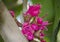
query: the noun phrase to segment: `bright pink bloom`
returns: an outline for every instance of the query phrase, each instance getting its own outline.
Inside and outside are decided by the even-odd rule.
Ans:
[[[22,26],[23,27],[28,26],[30,24],[28,22],[24,22]]]
[[[44,21],[42,24],[43,26],[47,26],[49,24],[48,21]]]
[[[46,26],[48,25],[48,21],[43,21],[41,25],[42,26],[38,26],[41,28],[38,29],[43,30],[45,29],[47,32],[48,30]]]
[[[41,40],[41,42],[47,42],[45,40]]]
[[[44,40],[44,36],[45,36],[43,32],[45,28],[47,30],[48,30],[46,26],[49,24],[48,21],[43,21],[43,18],[39,17],[38,14],[39,16],[41,6],[38,4],[30,6],[29,7],[28,11],[24,14],[25,20],[28,20],[24,22],[22,26],[22,32],[26,37],[28,40],[33,40],[34,38],[34,33],[39,30],[41,30],[40,35],[40,41],[43,42],[47,42]],[[33,21],[32,24],[30,20],[32,18],[33,17],[35,18],[31,21]],[[36,25],[35,23],[36,22]],[[34,20],[35,20],[35,21],[34,21]]]
[[[43,20],[42,18],[38,17],[36,17],[36,20],[38,24],[42,24]]]
[[[29,40],[33,40],[34,38],[34,36],[31,32],[27,32],[27,39]]]
[[[44,28],[47,32],[48,30],[49,29],[45,26],[41,26],[40,25],[39,30],[44,30]]]
[[[25,34],[28,32],[34,33],[34,31],[31,26],[28,22],[25,22],[22,26],[22,33]]]
[[[37,5],[29,6],[28,12],[27,10],[27,14],[30,14],[32,16],[39,16],[37,15],[41,12],[40,11],[41,6],[39,4],[35,4]]]
[[[43,32],[40,32],[40,37],[41,39],[45,37],[43,36],[45,36]]]
[[[31,24],[32,29],[35,30],[39,30],[39,28],[37,24]]]
[[[28,32],[34,33],[33,32],[35,31],[29,26],[25,26],[27,27],[23,27],[22,30],[23,34],[24,34]]]
[[[28,31],[27,32],[25,28],[23,28],[22,31],[23,34],[25,35]]]
[[[12,16],[13,18],[15,14],[14,11],[10,10],[12,11],[9,11]]]
[[[45,28],[45,26],[41,26],[40,25],[39,30],[44,30]]]
[[[30,32],[26,30],[23,30],[22,33],[26,36],[28,40],[33,40],[34,36],[33,33]]]
[[[26,36],[28,40],[33,40],[34,36],[33,34],[34,30],[32,29],[30,25],[25,25],[22,29],[22,33]]]

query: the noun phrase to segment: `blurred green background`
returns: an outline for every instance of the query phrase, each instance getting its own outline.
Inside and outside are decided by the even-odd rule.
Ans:
[[[45,39],[47,42],[60,42],[59,39],[60,41],[59,35],[60,37],[60,32],[59,28],[60,24],[59,25],[60,15],[60,0],[31,0],[33,4],[36,4],[37,3],[42,5],[41,12],[40,16],[44,16],[46,14],[48,14],[48,16],[46,16],[47,17],[43,19],[46,20],[47,20],[52,23],[52,24],[48,26],[48,31],[45,31],[46,36]],[[16,15],[16,18],[22,10],[23,8],[23,4],[19,4],[19,5],[16,4],[17,0],[2,0],[8,9],[9,10],[14,10]],[[0,37],[0,42],[4,42],[1,36]]]

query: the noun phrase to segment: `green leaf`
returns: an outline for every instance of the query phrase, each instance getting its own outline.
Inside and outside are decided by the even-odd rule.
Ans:
[[[18,0],[2,0],[7,7],[8,8],[12,7],[17,1]]]
[[[17,5],[17,0],[3,0],[4,3],[8,9],[9,10],[13,10],[15,13],[16,17],[19,15],[23,8],[23,4]]]
[[[15,7],[14,7],[10,10],[14,10],[16,16],[20,15],[20,11],[21,12],[23,8],[23,4],[19,5]]]
[[[4,42],[4,40],[2,38],[0,34],[0,42]]]

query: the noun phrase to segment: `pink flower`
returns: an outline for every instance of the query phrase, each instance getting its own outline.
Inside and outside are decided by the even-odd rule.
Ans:
[[[45,40],[41,40],[41,42],[47,42]]]
[[[48,30],[48,28],[47,27],[42,25],[43,26],[39,26],[39,30],[44,30],[44,28],[47,32]]]
[[[42,18],[38,17],[36,17],[36,20],[38,24],[42,24],[43,20]]]
[[[33,33],[30,32],[26,30],[22,30],[22,32],[26,37],[28,40],[33,40],[34,36]]]
[[[11,10],[9,11],[12,16],[13,18],[15,14],[14,11]]]
[[[34,38],[34,36],[31,32],[27,32],[27,39],[29,40],[33,40]]]
[[[24,22],[22,26],[23,27],[28,26],[30,24],[28,22]]]
[[[46,26],[49,24],[48,21],[43,21],[41,25],[39,27],[40,30],[44,30],[44,28],[47,32],[48,30]]]
[[[44,30],[45,28],[45,26],[41,26],[40,25],[39,30]]]
[[[39,28],[37,24],[31,24],[32,29],[37,31],[38,29],[39,31]]]
[[[49,24],[48,21],[44,21],[42,24],[43,26],[47,26]]]
[[[22,33],[25,34],[28,32],[34,33],[34,31],[31,26],[28,22],[25,22],[22,27]]]
[[[22,32],[26,37],[28,40],[33,40],[35,35],[34,34],[35,32],[39,30],[40,32],[40,41],[42,42],[46,42],[44,39],[45,34],[43,33],[45,28],[47,30],[48,30],[46,26],[49,24],[48,21],[43,21],[44,16],[43,18],[42,18],[37,15],[39,15],[41,6],[38,4],[30,6],[29,7],[28,11],[24,14],[24,19],[25,21],[22,26]]]
[[[26,36],[28,40],[33,40],[34,36],[33,34],[34,30],[32,29],[30,25],[25,25],[22,29],[22,33]]]
[[[23,28],[22,31],[23,34],[25,35],[28,31],[27,32],[25,28]]]
[[[33,32],[35,31],[29,26],[27,26],[22,29],[23,34],[27,33],[28,32],[34,33]]]
[[[27,14],[30,14],[32,16],[39,16],[37,15],[41,12],[40,11],[41,6],[39,4],[35,4],[37,5],[29,6],[28,12],[27,10]]]
[[[45,35],[44,34],[43,32],[40,32],[40,39],[43,39]]]

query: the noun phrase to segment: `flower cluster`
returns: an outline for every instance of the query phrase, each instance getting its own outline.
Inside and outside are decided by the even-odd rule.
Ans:
[[[23,24],[22,25],[22,32],[26,37],[28,40],[33,40],[35,37],[34,38],[35,34],[34,36],[35,32],[40,31],[39,34],[40,42],[46,42],[44,39],[45,33],[44,35],[44,30],[46,30],[47,32],[48,28],[47,30],[47,25],[49,25],[48,21],[43,21],[43,17],[39,17],[41,6],[40,4],[34,4],[36,5],[29,6],[29,8],[25,14],[24,12],[24,20],[25,20]],[[14,11],[10,10],[12,11],[9,11],[13,18],[15,15]]]
[[[39,4],[34,4],[36,5],[29,6],[29,8],[25,14],[24,13],[24,18],[27,20],[23,23],[22,28],[22,32],[26,37],[28,40],[33,40],[34,38],[34,34],[36,31],[40,31],[40,42],[46,42],[44,39],[45,33],[44,35],[44,30],[48,30],[47,27],[48,23],[49,25],[48,21],[43,21],[43,18],[41,17],[39,17],[40,9],[41,9],[41,5]]]

